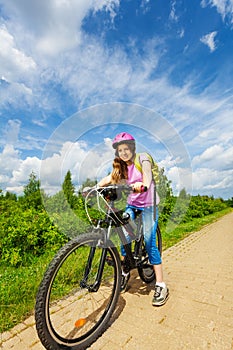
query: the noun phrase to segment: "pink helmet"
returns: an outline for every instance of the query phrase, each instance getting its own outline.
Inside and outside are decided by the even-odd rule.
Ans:
[[[124,143],[135,143],[135,140],[133,136],[128,133],[124,132],[120,132],[122,133],[117,134],[113,140],[112,145],[112,146],[115,150],[119,144]]]

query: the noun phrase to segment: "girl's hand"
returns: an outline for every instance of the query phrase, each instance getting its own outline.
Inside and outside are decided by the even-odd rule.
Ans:
[[[135,192],[139,193],[143,192],[144,187],[145,187],[143,183],[141,182],[137,182],[133,184],[132,187],[134,191]]]

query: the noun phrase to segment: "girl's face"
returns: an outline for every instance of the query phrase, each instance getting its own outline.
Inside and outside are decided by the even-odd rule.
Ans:
[[[120,144],[117,149],[118,151],[119,156],[122,160],[126,162],[126,163],[131,161],[133,157],[133,153],[132,152],[127,144]]]

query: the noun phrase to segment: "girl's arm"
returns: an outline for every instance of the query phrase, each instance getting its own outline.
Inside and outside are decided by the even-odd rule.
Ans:
[[[143,181],[143,185],[147,187],[148,188],[150,187],[152,179],[152,171],[151,162],[146,160],[142,162],[142,167]]]
[[[109,174],[109,175],[100,180],[97,185],[100,187],[104,187],[109,185],[110,183],[111,185],[112,177],[111,179],[111,174]]]
[[[137,191],[135,192],[141,192],[141,186],[143,186],[149,188],[151,184],[152,178],[152,173],[151,162],[146,160],[145,159],[142,163],[142,182],[137,182],[133,184],[133,188]]]

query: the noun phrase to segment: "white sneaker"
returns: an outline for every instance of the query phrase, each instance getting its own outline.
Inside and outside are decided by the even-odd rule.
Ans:
[[[169,289],[165,286],[164,288],[160,286],[156,285],[155,286],[155,292],[152,301],[152,305],[155,306],[160,306],[165,304],[168,298],[169,294]]]

